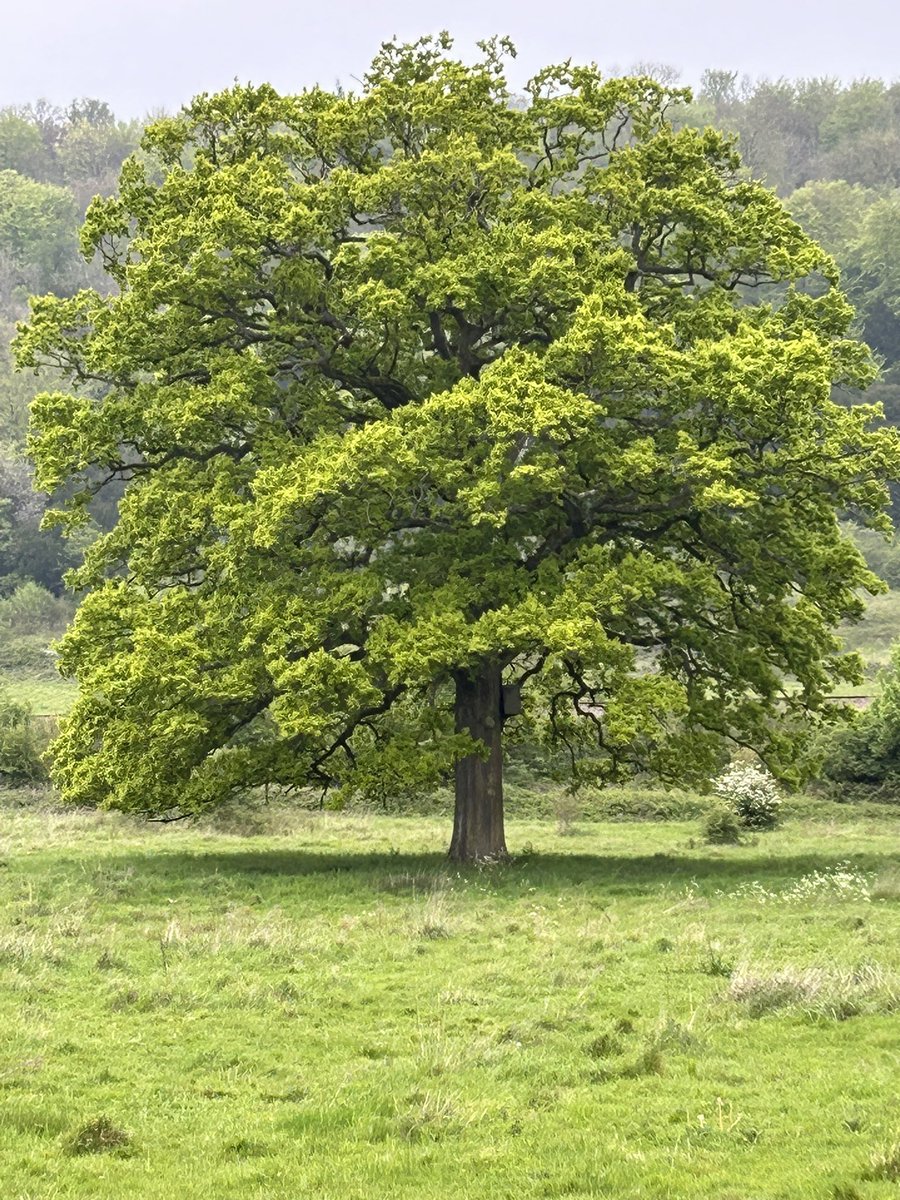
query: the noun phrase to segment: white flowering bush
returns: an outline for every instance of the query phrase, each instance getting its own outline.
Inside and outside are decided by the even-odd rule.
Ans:
[[[714,793],[732,807],[745,827],[756,829],[771,829],[778,823],[781,795],[776,782],[768,772],[756,766],[748,764],[735,764],[717,777],[713,784]]]

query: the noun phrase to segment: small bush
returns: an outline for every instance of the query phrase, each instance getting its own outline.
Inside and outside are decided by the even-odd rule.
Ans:
[[[21,584],[8,596],[0,600],[0,627],[15,634],[24,635],[42,632],[52,635],[63,632],[72,614],[72,603],[68,599],[55,596],[45,588],[30,580]]]
[[[731,805],[723,802],[715,805],[711,810],[703,823],[703,831],[706,842],[710,844],[733,845],[739,842],[743,827],[736,811]]]
[[[557,825],[557,831],[560,836],[570,836],[577,833],[576,822],[580,815],[579,805],[575,797],[568,793],[564,793],[555,798],[554,809]]]
[[[714,780],[713,789],[716,795],[734,811],[743,826],[754,829],[772,829],[778,822],[781,797],[776,781],[764,770],[753,765],[735,764]]]
[[[891,648],[890,661],[877,677],[877,693],[872,704],[847,726],[836,729],[823,741],[822,749],[824,753],[822,767],[825,778],[836,784],[884,788],[890,797],[895,798],[900,786],[900,642],[895,642]],[[892,624],[896,627],[896,613]]]
[[[734,970],[734,963],[724,955],[721,946],[717,943],[709,943],[706,948],[705,956],[701,963],[700,968],[704,973],[716,977],[723,977],[730,978]]]
[[[7,784],[40,783],[46,780],[47,772],[41,756],[46,745],[33,720],[30,707],[14,700],[0,690],[0,782]]]

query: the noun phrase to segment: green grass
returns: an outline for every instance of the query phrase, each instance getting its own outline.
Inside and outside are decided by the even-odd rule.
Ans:
[[[3,673],[0,677],[4,691],[15,700],[27,702],[36,716],[52,716],[64,714],[70,709],[77,696],[77,685],[61,678],[38,678]]]
[[[846,650],[857,650],[866,661],[869,693],[873,690],[873,678],[877,670],[889,663],[891,646],[900,634],[900,590],[892,590],[884,594],[867,598],[867,607],[863,618],[855,625],[845,625],[840,630]]]
[[[257,1198],[526,1200],[543,1196],[739,1200],[894,1198],[900,1173],[897,1038],[900,974],[898,816],[856,815],[837,806],[736,848],[709,848],[698,841],[698,823],[577,823],[562,837],[553,822],[511,821],[512,865],[457,872],[444,859],[448,820],[305,813],[256,817],[244,828],[235,816],[202,828],[145,826],[109,815],[61,812],[11,795],[0,820],[0,1195],[21,1198]]]

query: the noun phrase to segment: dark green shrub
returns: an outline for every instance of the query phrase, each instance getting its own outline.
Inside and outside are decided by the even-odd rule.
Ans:
[[[30,706],[16,701],[0,691],[0,783],[15,784],[44,782],[48,776],[42,757],[46,739],[41,734],[32,717]]]
[[[743,826],[738,814],[733,807],[723,802],[714,805],[703,822],[703,831],[706,842],[712,844],[726,844],[733,845],[739,842]]]
[[[900,643],[894,643],[889,666],[878,677],[878,694],[869,708],[858,715],[849,725],[836,730],[827,738],[822,769],[826,779],[836,783],[900,788]]]
[[[0,672],[8,673],[17,678],[25,676],[32,679],[51,680],[59,680],[55,653],[48,647],[48,633],[40,633],[17,635],[9,635],[0,633]]]
[[[69,599],[56,596],[40,585],[30,580],[19,584],[11,593],[0,600],[0,629],[19,635],[43,633],[53,636],[61,633],[65,628],[72,614],[72,603]]]
[[[666,791],[636,783],[630,786],[622,785],[605,789],[595,794],[593,801],[585,813],[595,819],[631,821],[686,821],[705,816],[710,806],[709,800],[694,793],[677,790]]]

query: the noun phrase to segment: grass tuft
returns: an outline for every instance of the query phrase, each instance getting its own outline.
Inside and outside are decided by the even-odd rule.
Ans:
[[[900,900],[900,870],[893,868],[878,875],[871,887],[870,894],[872,900],[885,901],[895,901]]]
[[[886,1147],[877,1151],[872,1155],[869,1166],[864,1172],[862,1178],[866,1181],[883,1181],[893,1183],[900,1182],[900,1139]]]
[[[606,1058],[620,1053],[622,1049],[622,1040],[610,1032],[605,1032],[592,1039],[587,1048],[588,1055],[593,1058]]]
[[[877,965],[868,965],[853,969],[811,967],[805,968],[786,967],[775,971],[759,971],[745,965],[738,969],[732,977],[727,993],[729,999],[743,1006],[752,1017],[760,1017],[787,1008],[799,1009],[811,1016],[841,1020],[867,1013],[894,1013],[900,1005],[900,978]]]
[[[104,971],[122,971],[127,970],[127,964],[124,960],[107,949],[105,949],[96,960],[95,966],[97,970]]]
[[[717,943],[709,943],[705,949],[705,953],[700,965],[700,969],[704,974],[714,977],[730,978],[734,970],[734,962],[727,957],[721,946]]]
[[[223,1154],[227,1157],[235,1159],[243,1159],[264,1157],[270,1153],[270,1147],[264,1143],[241,1137],[226,1143],[223,1148]]]
[[[832,1188],[831,1195],[831,1200],[864,1200],[863,1195],[855,1185],[850,1183],[838,1183]]]
[[[401,1136],[408,1141],[437,1141],[447,1136],[461,1133],[469,1121],[461,1119],[456,1106],[450,1098],[428,1092],[413,1094],[410,1098],[406,1110],[397,1115],[397,1128]]]
[[[131,1137],[125,1130],[117,1126],[104,1114],[87,1122],[76,1131],[67,1142],[66,1151],[69,1155],[77,1156],[111,1152],[122,1152],[131,1146]]]

